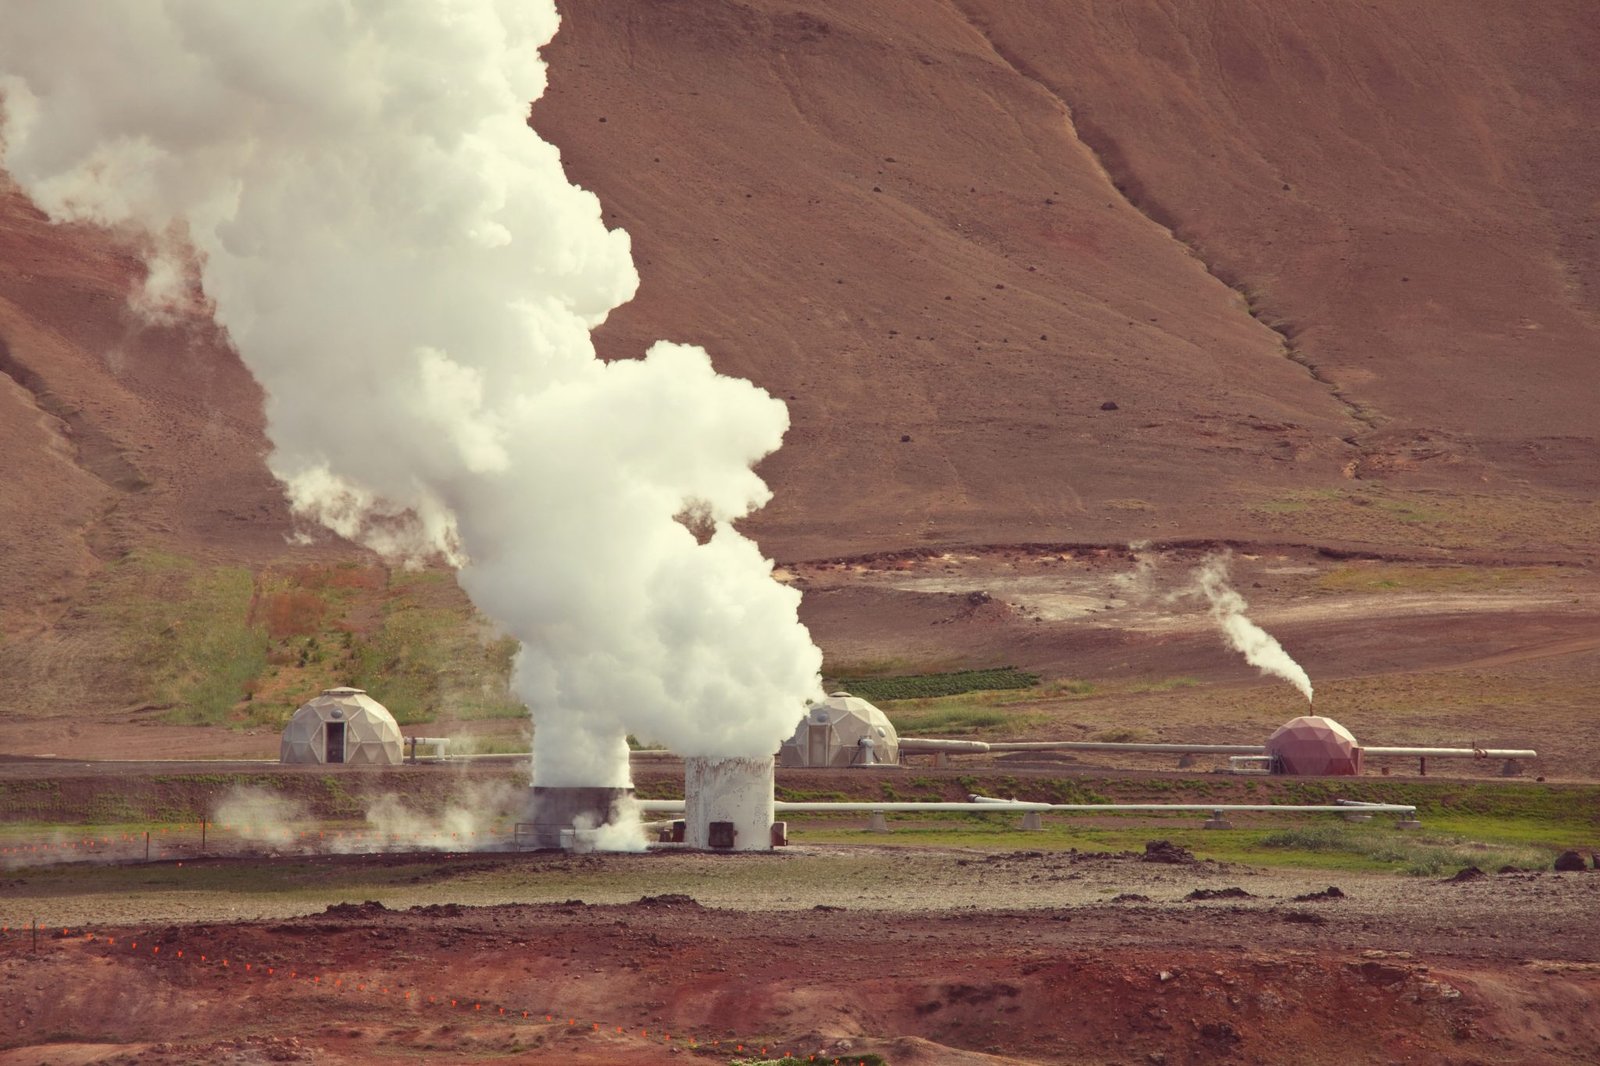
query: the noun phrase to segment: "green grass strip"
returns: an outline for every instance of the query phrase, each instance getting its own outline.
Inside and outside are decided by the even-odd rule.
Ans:
[[[1039,676],[1009,666],[1000,668],[871,678],[840,678],[838,684],[856,696],[873,701],[934,698],[979,691],[1031,688],[1039,683]]]

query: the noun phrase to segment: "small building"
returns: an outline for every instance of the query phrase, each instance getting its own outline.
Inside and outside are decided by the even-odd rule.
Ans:
[[[360,689],[341,687],[326,690],[299,708],[284,729],[279,757],[282,763],[308,764],[399,765],[403,758],[403,740],[398,724],[387,709]]]
[[[1352,734],[1336,721],[1318,716],[1302,716],[1291,720],[1268,737],[1266,748],[1274,773],[1315,776],[1359,775],[1362,770],[1362,749]]]
[[[780,746],[778,762],[781,767],[855,767],[899,763],[899,744],[895,728],[884,713],[870,702],[840,690],[809,706],[794,735]]]

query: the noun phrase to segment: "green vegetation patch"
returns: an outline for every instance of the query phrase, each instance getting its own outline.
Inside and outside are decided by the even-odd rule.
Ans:
[[[897,713],[890,717],[898,733],[904,735],[929,736],[974,733],[996,730],[1013,723],[1013,718],[999,711],[960,707],[937,707],[924,710]]]
[[[880,677],[839,678],[838,684],[857,696],[872,701],[939,698],[973,692],[1031,688],[1039,683],[1039,676],[1009,666],[991,669]]]
[[[1024,848],[1043,851],[1142,852],[1146,841],[1162,838],[1189,850],[1199,858],[1273,868],[1380,873],[1427,877],[1445,876],[1472,864],[1491,873],[1508,866],[1524,869],[1548,869],[1558,849],[1535,843],[1504,843],[1426,826],[1423,830],[1394,829],[1393,815],[1375,815],[1372,823],[1345,823],[1337,815],[1303,816],[1285,826],[1281,816],[1254,816],[1260,823],[1247,824],[1243,815],[1232,816],[1240,828],[1229,830],[1200,829],[1200,812],[1156,816],[1138,813],[1095,815],[1089,818],[1045,813],[1042,831],[1022,830],[1020,815],[1002,810],[971,814],[889,813],[890,834],[877,834],[860,827],[865,817],[858,815],[849,827],[838,824],[845,816],[789,815],[790,839],[806,843],[849,844],[869,840],[876,846],[967,848],[979,851]]]
[[[364,689],[388,708],[402,725],[445,719],[523,718],[526,709],[509,694],[508,683],[516,642],[497,635],[460,592],[449,572],[307,567],[297,571],[263,576],[259,612],[272,639],[268,669],[253,687],[253,699],[244,716],[249,724],[279,727],[302,703],[328,687],[345,684]]]
[[[1441,876],[1472,865],[1492,873],[1502,868],[1545,869],[1553,858],[1549,850],[1530,846],[1494,845],[1455,834],[1432,831],[1403,830],[1344,824],[1314,823],[1271,832],[1260,838],[1259,847],[1330,856],[1348,856],[1361,866],[1395,871],[1415,876]]]
[[[354,641],[353,682],[381,700],[402,724],[431,721],[443,715],[453,719],[520,718],[527,714],[523,705],[512,697],[507,686],[516,641],[496,637],[465,602],[442,606],[424,605],[408,594],[403,583],[385,606],[381,627],[367,639]]]
[[[125,556],[96,577],[70,639],[35,646],[25,655],[8,647],[0,671],[28,681],[14,693],[0,676],[0,696],[33,709],[83,703],[86,678],[94,678],[96,694],[117,691],[119,704],[159,713],[166,723],[277,729],[308,699],[331,686],[352,685],[366,689],[403,723],[525,717],[525,708],[509,694],[509,679],[516,643],[498,633],[472,606],[447,570],[408,571],[348,564],[256,569],[215,565],[205,559],[142,548]]]
[[[131,667],[148,703],[170,706],[166,719],[182,725],[223,721],[266,665],[269,641],[265,628],[252,621],[252,605],[257,591],[251,571],[240,567],[207,567],[184,557],[143,550],[131,553],[115,566],[105,581],[112,593],[97,613],[114,631],[112,642]]]

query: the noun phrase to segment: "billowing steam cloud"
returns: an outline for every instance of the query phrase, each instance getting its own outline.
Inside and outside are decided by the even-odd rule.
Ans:
[[[270,464],[299,513],[395,557],[452,559],[473,601],[523,643],[513,684],[536,716],[535,778],[542,784],[616,785],[626,779],[625,732],[707,756],[770,754],[817,693],[821,657],[797,619],[798,593],[772,580],[770,562],[730,524],[769,499],[751,464],[778,447],[788,422],[784,405],[748,383],[719,375],[701,349],[660,342],[642,360],[599,362],[588,333],[637,287],[626,233],[606,230],[596,198],[566,182],[557,151],[525,126],[528,105],[545,87],[538,51],[558,26],[552,0],[212,3],[195,0],[56,0],[8,7],[0,47],[4,166],[51,218],[93,221],[145,234],[151,270],[134,303],[155,315],[209,305],[269,395]],[[672,517],[688,510],[710,524],[704,543]]]
[[[1313,689],[1307,672],[1285,652],[1277,640],[1246,617],[1247,603],[1228,583],[1228,561],[1225,555],[1213,555],[1206,559],[1196,574],[1196,586],[1209,602],[1210,612],[1230,646],[1241,653],[1248,663],[1255,666],[1263,673],[1282,678],[1295,686],[1310,703],[1313,697]]]

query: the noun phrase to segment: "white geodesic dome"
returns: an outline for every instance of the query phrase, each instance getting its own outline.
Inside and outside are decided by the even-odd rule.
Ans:
[[[403,742],[399,726],[388,710],[360,689],[342,687],[327,690],[299,708],[286,726],[282,736],[280,758],[282,763],[313,764],[399,765],[403,758]]]
[[[809,706],[794,735],[780,746],[779,765],[785,767],[845,767],[879,764],[897,764],[899,760],[899,743],[895,728],[884,713],[870,702],[841,691]],[[863,744],[862,740],[870,740],[870,746]]]

